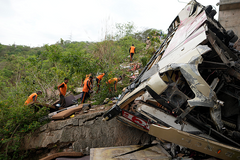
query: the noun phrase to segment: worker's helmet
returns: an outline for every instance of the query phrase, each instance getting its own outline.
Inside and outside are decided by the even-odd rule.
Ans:
[[[150,38],[148,37],[147,37],[148,39]]]

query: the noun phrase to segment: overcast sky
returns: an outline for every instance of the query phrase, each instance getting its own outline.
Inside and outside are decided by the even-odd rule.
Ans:
[[[104,37],[106,30],[109,34],[113,32],[113,27],[117,23],[122,23],[133,22],[138,31],[151,28],[160,29],[166,32],[167,28],[183,7],[186,7],[187,0],[0,0],[0,43],[6,45],[10,45],[14,44],[19,45],[24,45],[34,47],[39,47],[45,44],[55,44],[61,37],[63,40],[80,41],[101,41]],[[197,1],[204,5],[212,5],[216,7],[218,13],[218,8],[216,5],[220,0],[199,0]],[[214,17],[218,19],[218,14]]]

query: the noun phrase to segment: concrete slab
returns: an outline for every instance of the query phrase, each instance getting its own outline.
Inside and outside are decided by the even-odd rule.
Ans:
[[[133,159],[153,159],[166,160],[170,160],[171,158],[171,157],[165,149],[158,144],[148,148],[134,152],[131,151],[134,151],[139,149],[143,146],[138,145],[122,146],[115,147],[97,148],[91,148],[90,151],[90,160],[106,160],[106,159],[110,160]],[[130,152],[132,153],[126,154],[128,152]]]

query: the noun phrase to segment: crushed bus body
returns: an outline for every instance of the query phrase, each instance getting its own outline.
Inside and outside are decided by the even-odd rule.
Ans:
[[[110,120],[115,117],[120,121],[126,124],[147,132],[156,137],[161,138],[174,143],[196,150],[215,157],[226,159],[240,159],[240,66],[239,51],[232,47],[238,38],[232,30],[226,31],[217,20],[213,19],[216,12],[211,6],[204,6],[197,2],[192,0],[181,11],[173,21],[169,27],[167,37],[136,79],[125,90],[116,104],[104,114],[104,120]],[[177,138],[184,139],[188,138],[191,142],[195,136],[195,144],[190,146],[189,143],[184,143],[173,139]],[[171,134],[162,135],[165,129],[172,130]],[[203,146],[206,141],[208,142],[204,148]]]

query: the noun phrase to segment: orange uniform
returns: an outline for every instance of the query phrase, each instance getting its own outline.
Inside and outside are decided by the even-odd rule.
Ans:
[[[89,93],[88,93],[90,89],[90,83],[91,85],[90,79],[87,79],[84,83],[83,89],[82,92],[82,98],[81,96],[82,103],[84,103],[86,98],[89,97]]]
[[[135,47],[133,46],[131,46],[129,50],[130,56],[130,62],[132,62],[132,59],[135,52]]]
[[[61,95],[65,96],[66,94],[67,88],[67,84],[64,82],[58,86],[58,89],[60,89],[60,95]]]
[[[101,81],[103,77],[105,74],[106,73],[104,73],[100,74],[98,77],[97,75],[97,80],[98,78],[100,82]]]
[[[118,78],[113,78],[111,79],[110,79],[105,83],[109,84],[109,90],[111,93],[110,84],[114,84],[115,91],[117,91],[117,86]]]
[[[118,78],[111,78],[113,79],[109,79],[108,82],[109,84],[113,84],[118,82]]]
[[[92,74],[91,73],[87,75],[86,76],[86,77],[83,83],[84,86],[85,83],[89,78]],[[90,84],[91,82],[90,87],[92,85],[93,81],[91,79]]]
[[[85,81],[89,79],[90,75],[89,73],[87,76],[86,74],[86,77],[84,81],[85,84]]]
[[[135,48],[136,47],[132,46],[130,48],[130,53],[135,53]]]
[[[29,103],[37,100],[37,93],[32,93],[25,102],[25,105],[28,105]]]
[[[104,73],[101,74],[96,77],[97,86],[98,88],[96,92],[97,94],[100,88],[100,81],[104,78],[102,77],[106,74]]]
[[[88,92],[90,89],[90,83],[91,85],[90,79],[87,79],[84,83],[84,84],[82,92]]]

